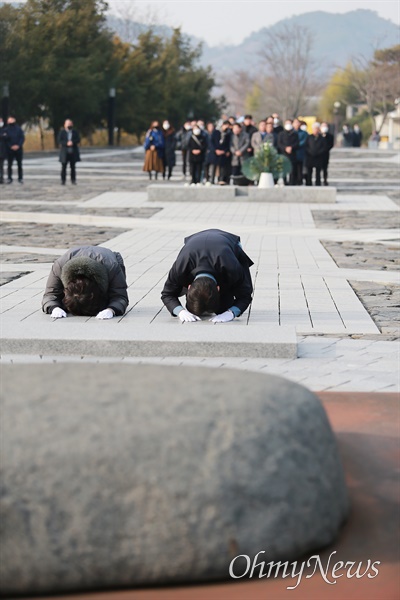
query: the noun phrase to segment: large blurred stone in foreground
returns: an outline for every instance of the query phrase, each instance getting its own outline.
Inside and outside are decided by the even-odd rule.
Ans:
[[[241,553],[251,556],[264,549],[263,560],[292,560],[332,542],[348,511],[348,500],[335,440],[320,402],[309,390],[278,377],[228,370],[140,365],[70,364],[59,365],[11,365],[2,367],[2,474],[0,582],[3,594],[57,592],[142,584],[208,580],[229,577],[228,568],[233,557]]]

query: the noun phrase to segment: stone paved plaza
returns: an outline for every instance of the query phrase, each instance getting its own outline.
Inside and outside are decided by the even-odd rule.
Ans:
[[[24,185],[1,186],[2,344],[2,363],[91,362],[118,362],[204,365],[279,374],[317,391],[342,391],[393,392],[399,389],[398,365],[399,353],[395,314],[399,305],[399,195],[398,156],[391,151],[333,150],[330,168],[330,185],[337,188],[337,202],[329,204],[251,202],[249,198],[236,197],[232,202],[170,202],[167,183],[157,182],[165,186],[165,201],[149,202],[147,195],[148,176],[142,172],[143,152],[139,149],[83,150],[82,162],[78,164],[78,185],[61,187],[59,180],[60,167],[55,154],[27,155],[24,162]],[[187,235],[214,226],[240,235],[245,250],[255,263],[252,272],[255,291],[252,306],[238,321],[215,326],[208,322],[182,325],[164,309],[159,296],[168,271]],[[130,303],[126,316],[107,322],[77,317],[53,321],[41,312],[40,302],[52,261],[69,247],[81,244],[100,244],[122,253],[127,269]],[[171,183],[183,185],[179,159]]]

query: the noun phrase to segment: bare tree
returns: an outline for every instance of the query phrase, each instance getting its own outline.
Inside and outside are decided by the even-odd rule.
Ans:
[[[266,67],[268,78],[266,82],[266,94],[274,105],[273,109],[279,111],[283,118],[293,117],[304,112],[309,96],[315,96],[320,87],[314,74],[317,65],[312,56],[313,40],[309,29],[295,25],[285,25],[276,29],[267,31],[264,46],[260,53],[261,64]]]
[[[119,38],[123,41],[130,44],[135,44],[140,34],[144,31],[158,26],[166,21],[165,15],[165,11],[161,12],[159,8],[157,10],[153,7],[149,6],[145,8],[139,6],[135,0],[115,0],[109,3],[110,7],[109,13],[111,17],[112,26]],[[112,19],[113,15],[116,18]]]
[[[365,103],[373,130],[376,126],[374,116],[379,112],[382,116],[381,129],[386,119],[388,114],[393,108],[396,99],[400,97],[400,81],[398,67],[400,56],[400,45],[391,48],[383,50],[376,50],[373,59],[369,60],[364,57],[358,57],[352,60],[351,75],[352,86],[356,91],[361,102]]]
[[[223,93],[228,99],[228,109],[234,116],[242,114],[246,111],[246,91],[252,89],[255,81],[255,77],[246,71],[241,70],[237,70],[221,78],[222,89]]]

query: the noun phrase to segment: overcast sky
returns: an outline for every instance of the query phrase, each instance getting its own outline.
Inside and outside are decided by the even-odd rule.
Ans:
[[[161,0],[157,1],[139,0],[108,0],[110,10],[138,21],[166,24],[174,27],[181,26],[183,32],[194,35],[204,40],[210,45],[238,44],[252,32],[273,24],[284,18],[313,11],[320,10],[333,13],[343,13],[358,9],[368,9],[376,11],[380,16],[400,25],[400,0],[210,0]]]
[[[313,11],[321,10],[334,13],[343,13],[362,8],[374,10],[382,17],[400,25],[400,0],[313,0],[200,0],[168,0],[158,1],[136,0],[108,0],[111,11],[128,14],[135,16],[135,20],[142,20],[151,19],[155,15],[158,23],[162,23],[173,26],[181,26],[183,31],[203,39],[210,45],[229,44],[238,44],[252,32],[273,24],[284,18]]]

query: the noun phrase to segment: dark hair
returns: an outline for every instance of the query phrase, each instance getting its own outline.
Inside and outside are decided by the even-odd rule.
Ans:
[[[244,119],[252,119],[252,115],[248,114],[247,113],[244,117]]]
[[[186,304],[187,310],[196,315],[200,316],[206,312],[212,313],[217,312],[219,304],[219,295],[216,282],[209,277],[198,277],[192,284],[187,293]]]
[[[63,303],[68,312],[74,315],[89,316],[94,316],[107,307],[108,299],[101,291],[96,282],[83,276],[77,278],[69,283],[64,289],[64,296]]]
[[[242,125],[238,122],[237,122],[233,123],[233,126],[235,126],[235,125],[240,127],[241,129],[242,127]]]

